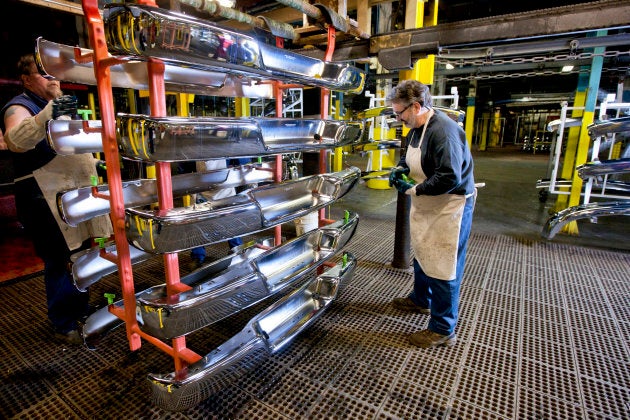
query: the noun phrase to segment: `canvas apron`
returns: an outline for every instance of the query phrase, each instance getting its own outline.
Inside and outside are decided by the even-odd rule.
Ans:
[[[411,242],[416,258],[426,275],[442,280],[453,280],[456,276],[457,257],[460,227],[466,201],[465,195],[445,194],[435,196],[411,194],[410,224]],[[409,176],[418,183],[424,182],[427,178],[421,167],[421,146],[423,142],[426,128],[432,115],[430,115],[425,124],[417,147],[407,147],[406,162],[410,170]]]

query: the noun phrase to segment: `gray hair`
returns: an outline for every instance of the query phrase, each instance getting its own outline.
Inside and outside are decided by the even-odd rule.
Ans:
[[[416,80],[403,80],[396,86],[392,90],[386,99],[391,102],[401,102],[409,104],[417,102],[423,107],[432,108],[432,97],[429,91],[429,87]]]

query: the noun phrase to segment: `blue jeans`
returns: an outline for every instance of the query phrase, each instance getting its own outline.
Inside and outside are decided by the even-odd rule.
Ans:
[[[190,254],[192,259],[203,262],[206,256],[206,252],[205,247],[197,247],[192,249]],[[244,243],[240,237],[238,238],[229,239],[227,242],[230,249],[235,248],[233,247],[241,245]]]
[[[426,275],[415,258],[413,262],[414,270],[414,288],[409,297],[417,306],[431,309],[431,318],[428,325],[428,329],[439,334],[448,335],[454,332],[458,318],[458,313],[460,286],[464,271],[467,246],[471,228],[474,205],[474,197],[469,197],[466,202],[460,228],[455,279],[448,281],[433,278]]]
[[[36,253],[44,261],[44,280],[46,293],[47,315],[56,332],[65,333],[78,328],[78,321],[88,313],[89,293],[77,290],[69,266],[71,253],[43,195],[34,178],[16,182],[15,187],[16,207],[19,219],[27,232],[32,239]],[[87,242],[79,250],[90,246]]]

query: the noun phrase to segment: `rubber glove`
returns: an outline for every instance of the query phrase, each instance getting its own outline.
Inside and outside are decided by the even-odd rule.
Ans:
[[[392,169],[390,173],[389,180],[389,187],[394,186],[394,184],[395,180],[400,178],[402,174],[403,175],[408,175],[409,173],[409,168],[401,167],[402,166],[397,166]]]
[[[78,101],[75,96],[67,95],[63,95],[62,97],[56,98],[52,101],[52,118],[57,119],[62,116],[76,117],[77,113],[78,105]]]
[[[394,185],[399,192],[403,194],[407,194],[410,190],[409,194],[414,193],[415,195],[415,183],[414,183],[409,180],[405,177],[397,178],[394,182]]]

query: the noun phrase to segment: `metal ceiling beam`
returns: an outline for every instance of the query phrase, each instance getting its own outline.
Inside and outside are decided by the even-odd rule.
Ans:
[[[369,55],[377,55],[381,64],[390,70],[409,69],[416,60],[430,54],[438,54],[441,48],[449,48],[471,46],[482,43],[498,43],[511,40],[572,34],[607,28],[625,28],[630,26],[630,1],[610,0],[603,0],[595,2],[582,4],[578,6],[566,6],[461,22],[442,24],[435,26],[371,36],[369,43]]]

